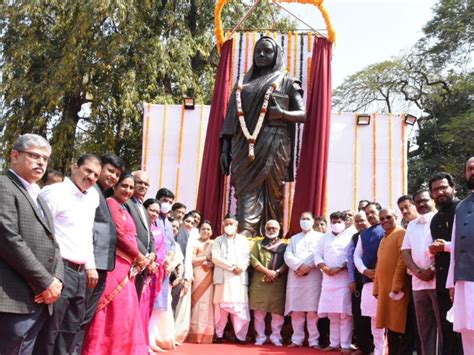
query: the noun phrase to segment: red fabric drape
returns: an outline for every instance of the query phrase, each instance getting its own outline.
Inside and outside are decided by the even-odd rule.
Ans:
[[[313,48],[311,72],[310,76],[311,80],[306,106],[307,116],[304,126],[299,165],[297,172],[290,229],[289,235],[292,235],[300,231],[299,222],[302,211],[312,211],[316,216],[324,213],[326,189],[330,128],[332,90],[331,85],[331,67],[332,45],[326,38],[315,37]]]
[[[230,93],[232,89],[231,85],[232,75],[231,71],[232,65],[232,56],[233,40],[231,39],[224,43],[221,49],[221,56],[217,71],[209,118],[202,162],[198,194],[197,207],[202,213],[203,217],[211,222],[216,232],[219,233],[221,227],[222,217],[221,213],[224,201],[224,177],[220,170],[219,162],[221,150],[219,138],[222,125],[226,114],[228,103]]]

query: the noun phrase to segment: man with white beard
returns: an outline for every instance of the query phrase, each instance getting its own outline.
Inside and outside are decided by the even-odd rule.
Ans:
[[[313,229],[314,221],[314,215],[310,212],[305,212],[301,214],[300,225],[302,232],[292,236],[284,254],[284,258],[286,263],[289,268],[286,291],[285,311],[285,315],[291,315],[291,319],[293,331],[292,342],[288,347],[302,347],[305,335],[304,330],[305,318],[307,326],[309,347],[319,348],[319,332],[317,327],[319,298],[321,290],[322,274],[320,270],[315,267],[313,260],[316,247],[323,235]]]
[[[330,345],[324,351],[334,351],[341,347],[342,353],[350,353],[351,340],[352,336],[352,319],[350,281],[347,266],[347,260],[348,250],[352,240],[353,232],[349,233],[344,233],[345,226],[343,220],[343,214],[340,212],[334,212],[330,215],[331,229],[324,236],[321,241],[317,246],[314,255],[314,263],[323,273],[322,287],[318,311],[319,315],[327,314],[330,322]]]
[[[271,314],[271,326],[272,332],[270,336],[270,341],[276,346],[282,346],[281,331],[284,321],[285,292],[287,267],[284,261],[284,255],[287,244],[279,238],[280,232],[280,226],[277,220],[268,220],[265,225],[265,235],[263,239],[255,242],[251,248],[250,257],[251,263],[254,269],[249,290],[249,306],[254,312],[254,324],[256,335],[256,345],[263,345],[267,339],[265,332],[265,318],[268,312]]]

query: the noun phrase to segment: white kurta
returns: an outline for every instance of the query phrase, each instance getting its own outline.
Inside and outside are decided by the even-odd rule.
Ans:
[[[364,316],[375,317],[377,308],[377,299],[373,295],[373,290],[374,282],[368,282],[363,285],[361,300],[361,314]],[[359,237],[354,253],[354,264],[358,270],[362,274],[367,268],[363,261],[363,248],[361,239]]]
[[[238,233],[234,238],[228,238],[225,236],[218,237],[213,244],[212,255],[212,260],[215,265],[214,272],[214,282],[215,286],[214,295],[214,303],[243,303],[248,305],[248,284],[246,274],[250,259],[249,254],[249,245],[247,239]],[[243,270],[241,275],[237,275],[232,272],[234,266],[238,266]]]
[[[350,281],[347,268],[332,277],[324,273],[323,274],[322,286],[320,300],[318,309],[318,313],[322,314],[333,313],[340,313],[352,316],[351,303],[351,293],[349,287]],[[347,261],[348,250],[352,239],[353,232],[350,228],[336,236],[330,231],[324,235],[321,242],[316,247],[314,255],[314,264],[317,265],[324,262],[329,268],[338,267],[342,267]]]
[[[472,297],[474,294],[474,282],[466,281],[458,281],[454,284],[454,270],[456,261],[455,258],[455,247],[456,218],[454,219],[451,243],[451,255],[450,264],[446,286],[448,288],[455,288],[455,295],[453,304],[454,314],[453,330],[459,332],[474,332],[474,304]]]
[[[284,256],[285,262],[289,268],[287,282],[285,308],[285,316],[292,312],[317,312],[318,308],[321,289],[322,275],[321,271],[315,267],[313,260],[316,245],[321,241],[323,234],[313,230],[308,233],[302,232],[293,236],[290,240],[290,242],[286,249]],[[296,270],[304,264],[312,268],[307,275],[302,277],[296,276]]]

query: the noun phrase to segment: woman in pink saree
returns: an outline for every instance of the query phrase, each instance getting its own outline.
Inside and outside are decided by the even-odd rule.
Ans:
[[[191,300],[191,317],[189,333],[185,341],[199,343],[212,343],[214,332],[214,316],[213,293],[213,265],[211,261],[211,253],[213,241],[209,238],[212,236],[212,228],[209,221],[204,221],[201,225],[199,238],[193,242],[192,253],[193,276]]]
[[[137,271],[143,269],[148,263],[147,258],[140,253],[137,246],[135,224],[123,204],[132,196],[135,184],[133,176],[125,172],[120,178],[114,189],[113,196],[107,199],[112,218],[116,226],[117,234],[117,244],[115,269],[108,273],[105,290],[100,300],[93,320],[86,332],[82,353],[84,355],[116,354],[141,355],[149,353],[145,338],[145,334],[141,317],[139,303],[134,281],[134,277]]]
[[[160,292],[165,272],[164,267],[164,262],[166,255],[166,249],[164,243],[164,234],[163,232],[156,222],[158,216],[160,212],[160,208],[159,201],[153,198],[150,198],[145,201],[143,205],[147,212],[150,218],[151,226],[150,228],[155,239],[156,257],[155,261],[157,268],[155,273],[147,276],[145,281],[140,300],[140,306],[147,344],[149,344],[149,333],[148,335],[149,322],[153,309],[156,298]]]

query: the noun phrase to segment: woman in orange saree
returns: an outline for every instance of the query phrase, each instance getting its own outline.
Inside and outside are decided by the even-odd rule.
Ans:
[[[212,236],[212,228],[209,221],[204,221],[201,225],[199,238],[193,242],[192,253],[193,276],[191,300],[191,320],[189,333],[186,340],[189,342],[202,343],[212,343],[214,332],[214,316],[213,293],[213,265],[211,261],[211,253],[213,241],[209,238]]]

